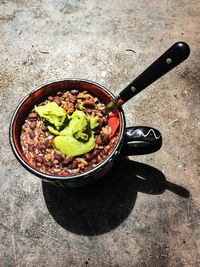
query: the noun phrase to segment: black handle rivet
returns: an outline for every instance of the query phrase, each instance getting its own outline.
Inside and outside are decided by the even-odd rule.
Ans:
[[[171,64],[172,63],[172,59],[171,58],[167,58],[166,61],[167,64]]]

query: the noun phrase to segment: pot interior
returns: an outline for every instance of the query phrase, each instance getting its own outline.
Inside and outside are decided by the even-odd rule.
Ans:
[[[40,88],[33,91],[27,96],[22,101],[17,108],[13,116],[11,123],[11,134],[10,138],[12,147],[17,157],[21,163],[26,162],[31,169],[35,169],[29,163],[22,151],[20,140],[21,130],[23,124],[25,120],[30,112],[34,107],[36,105],[47,99],[48,96],[55,96],[58,91],[65,90],[77,89],[82,90],[86,90],[96,96],[106,104],[110,102],[114,97],[111,92],[110,92],[105,88],[98,84],[89,81],[81,80],[65,80],[63,81],[59,81],[51,83],[52,84],[45,85]],[[117,111],[119,118],[119,136],[121,136],[124,128],[123,112]],[[121,142],[121,138],[118,138],[118,143]],[[119,145],[117,143],[116,147]],[[111,156],[109,154],[108,158]],[[94,169],[98,167],[97,165]],[[47,175],[50,176],[52,175]]]

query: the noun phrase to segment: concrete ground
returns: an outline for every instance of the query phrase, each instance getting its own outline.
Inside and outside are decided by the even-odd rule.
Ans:
[[[200,107],[199,103],[200,43],[200,2],[195,0],[132,1],[56,0],[27,1],[23,0],[0,0],[0,125],[1,147],[0,165],[1,171],[0,186],[0,266],[142,266],[200,266],[200,200],[199,153]],[[24,169],[18,162],[12,152],[9,144],[8,133],[10,119],[18,103],[27,93],[45,83],[65,78],[84,78],[100,83],[109,89],[116,95],[142,71],[176,41],[186,41],[191,47],[191,56],[183,63],[123,106],[126,115],[127,125],[147,125],[159,129],[163,136],[163,145],[160,151],[153,154],[122,159],[108,176],[97,185],[80,190],[60,189],[42,182]],[[137,175],[145,177],[145,181],[140,179]]]

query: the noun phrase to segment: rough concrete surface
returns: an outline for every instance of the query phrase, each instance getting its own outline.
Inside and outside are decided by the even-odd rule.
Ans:
[[[0,176],[0,266],[174,266],[200,266],[200,200],[199,153],[200,107],[199,103],[200,43],[200,2],[193,0],[189,1],[183,0],[144,1],[56,0],[27,1],[21,0],[0,0],[0,133],[1,139]],[[65,78],[84,78],[100,83],[112,91],[115,95],[121,90],[152,62],[174,43],[181,40],[189,43],[191,50],[190,58],[123,106],[126,116],[128,126],[135,125],[147,125],[159,129],[163,136],[163,147],[156,153],[122,160],[105,179],[91,187],[75,190],[57,188],[42,182],[24,169],[17,161],[10,148],[8,135],[9,123],[16,106],[27,93],[45,83]],[[138,175],[143,175],[147,180],[138,179]]]

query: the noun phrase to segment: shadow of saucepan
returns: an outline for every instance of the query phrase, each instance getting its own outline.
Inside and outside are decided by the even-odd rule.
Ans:
[[[48,210],[57,223],[67,230],[80,235],[88,235],[86,236],[99,235],[108,232],[120,225],[130,214],[134,206],[137,196],[137,192],[142,192],[148,194],[161,194],[167,189],[168,189],[183,197],[189,197],[189,192],[184,188],[166,181],[164,174],[159,170],[148,165],[129,160],[128,158],[120,158],[111,171],[101,180],[91,185],[84,187],[75,189],[65,188],[59,188],[45,182],[42,183],[44,197]]]

